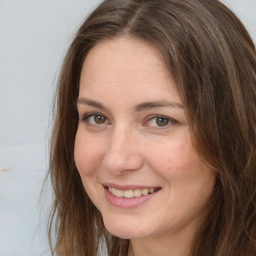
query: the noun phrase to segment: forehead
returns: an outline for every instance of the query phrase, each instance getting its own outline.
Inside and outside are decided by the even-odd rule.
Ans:
[[[150,95],[151,94],[163,93],[172,90],[171,94],[176,98],[179,98],[176,86],[171,76],[170,72],[165,65],[161,56],[157,49],[156,49],[148,43],[141,40],[127,37],[121,37],[119,38],[108,39],[100,42],[90,50],[84,62],[82,69],[80,81],[80,94],[94,93],[100,89],[102,91],[111,91],[117,95],[126,92],[127,96],[136,92]]]

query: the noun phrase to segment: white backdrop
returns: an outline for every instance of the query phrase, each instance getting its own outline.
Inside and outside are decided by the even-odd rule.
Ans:
[[[50,200],[39,203],[40,192],[47,168],[48,156],[48,140],[50,133],[50,107],[61,61],[76,29],[85,17],[101,0],[0,0],[0,170],[9,169],[5,172],[0,172],[0,256],[32,256],[49,255],[45,226],[44,211]],[[225,2],[237,13],[246,26],[256,42],[256,0],[226,0]]]

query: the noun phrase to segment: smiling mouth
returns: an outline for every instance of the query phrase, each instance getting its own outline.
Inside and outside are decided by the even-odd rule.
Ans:
[[[149,195],[150,194],[152,194],[161,189],[159,188],[152,188],[134,189],[122,190],[110,187],[107,187],[108,191],[113,195],[120,198],[127,198],[129,199],[136,198]]]

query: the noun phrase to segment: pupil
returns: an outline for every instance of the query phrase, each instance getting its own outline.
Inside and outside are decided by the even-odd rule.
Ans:
[[[157,120],[156,121],[158,126],[164,126],[168,125],[168,119],[166,118],[157,118]]]
[[[103,116],[97,115],[96,114],[95,118],[94,118],[96,123],[101,124],[105,123],[105,118]]]

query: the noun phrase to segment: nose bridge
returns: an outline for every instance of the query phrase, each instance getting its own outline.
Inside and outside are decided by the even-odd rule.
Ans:
[[[136,140],[138,139],[133,129],[129,127],[124,125],[114,127],[109,138],[108,145],[104,155],[103,164],[105,168],[112,172],[116,174],[120,174],[139,169],[143,163],[141,154],[136,147]]]

